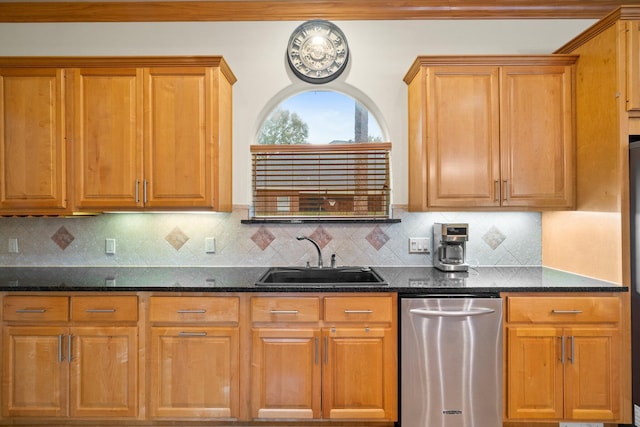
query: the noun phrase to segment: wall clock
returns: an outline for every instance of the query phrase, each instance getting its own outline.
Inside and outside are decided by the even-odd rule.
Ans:
[[[310,83],[319,84],[330,82],[339,76],[346,68],[349,57],[349,50],[346,38],[340,29],[332,23],[324,20],[312,20],[304,23],[295,29],[290,37],[287,49],[287,58],[289,66],[296,76],[302,80]]]

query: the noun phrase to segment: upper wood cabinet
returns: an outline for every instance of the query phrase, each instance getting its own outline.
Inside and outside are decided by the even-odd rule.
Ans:
[[[235,79],[221,59],[216,62],[204,59],[185,65],[179,59],[168,61],[149,61],[148,65],[163,65],[119,68],[117,61],[108,66],[73,69],[72,90],[76,110],[74,126],[75,142],[76,205],[81,209],[193,208],[229,211],[231,206],[231,86]]]
[[[404,79],[409,87],[409,208],[413,211],[433,209],[485,209],[506,208],[529,209],[571,209],[574,205],[574,64],[577,57],[566,55],[539,56],[418,57]]]
[[[0,61],[0,214],[51,213],[55,214],[65,213],[69,206],[67,199],[68,184],[67,177],[65,126],[66,112],[64,100],[65,94],[65,71],[57,68],[10,68]]]

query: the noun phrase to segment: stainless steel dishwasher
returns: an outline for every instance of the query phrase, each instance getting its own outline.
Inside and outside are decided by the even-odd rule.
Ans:
[[[401,401],[400,424],[403,427],[502,427],[502,301],[498,295],[482,296],[464,295],[436,296],[427,297],[401,297],[400,349],[401,353]]]

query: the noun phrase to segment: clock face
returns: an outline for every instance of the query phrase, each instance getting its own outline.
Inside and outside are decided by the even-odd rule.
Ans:
[[[338,77],[345,69],[349,58],[349,50],[345,36],[339,28],[330,22],[321,20],[306,21],[297,28],[290,37],[287,49],[287,57],[289,65],[296,76],[307,82],[318,84],[329,82]]]

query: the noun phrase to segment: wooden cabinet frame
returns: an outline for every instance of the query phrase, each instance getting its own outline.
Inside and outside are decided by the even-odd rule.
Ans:
[[[574,70],[575,55],[438,56],[418,57],[403,80],[408,84],[409,116],[409,209],[415,211],[452,209],[473,210],[506,209],[526,209],[547,210],[570,209],[575,205]]]

